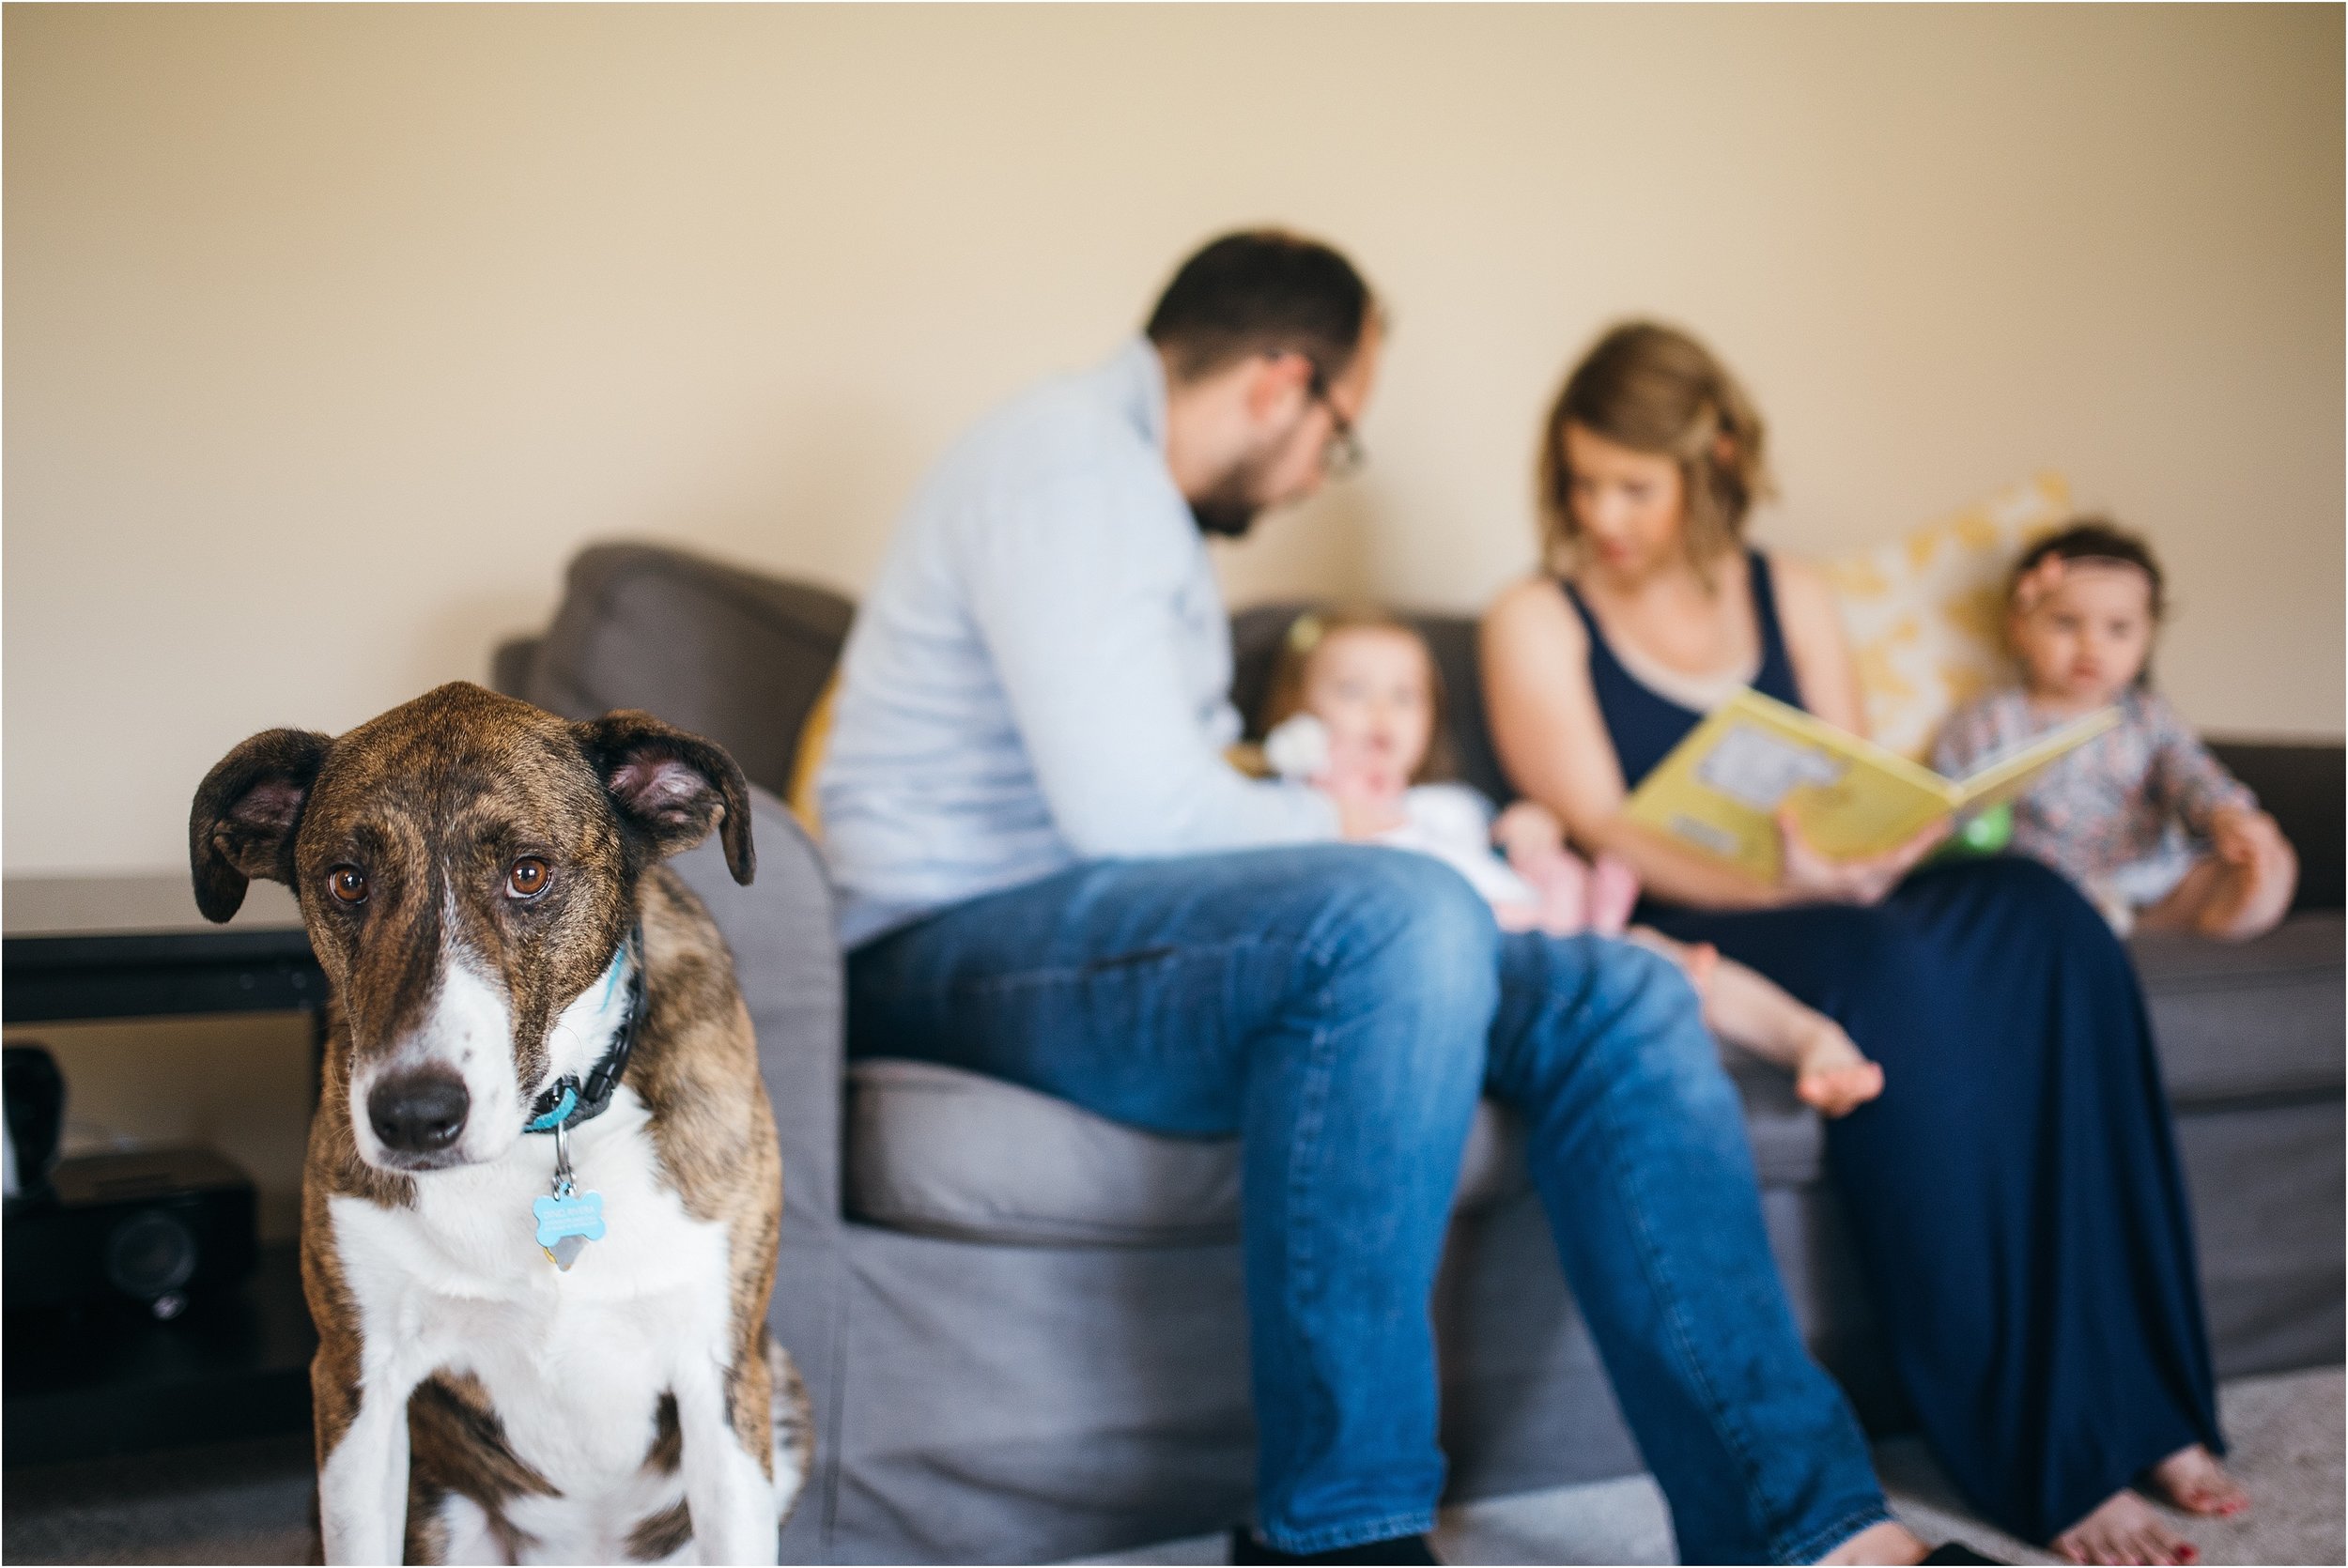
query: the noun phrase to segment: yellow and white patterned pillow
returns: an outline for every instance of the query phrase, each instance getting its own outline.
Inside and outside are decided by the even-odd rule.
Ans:
[[[2062,475],[2048,471],[2009,487],[1961,512],[1918,529],[1893,543],[1824,563],[1852,648],[1873,738],[1894,751],[1921,760],[1928,753],[1938,727],[1954,708],[2014,674],[2003,642],[2004,590],[2010,566],[2024,545],[2060,527],[2071,515],[2069,486]]]

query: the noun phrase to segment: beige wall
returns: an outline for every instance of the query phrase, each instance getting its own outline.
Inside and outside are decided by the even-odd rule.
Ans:
[[[1093,360],[1132,326],[1179,254],[1221,226],[1276,218],[1345,243],[1392,300],[1398,321],[1363,477],[1227,561],[1238,597],[1300,586],[1472,607],[1529,563],[1528,441],[1567,357],[1616,315],[1652,311],[1696,325],[1744,372],[1779,430],[1784,496],[1763,537],[1813,552],[1866,541],[2044,466],[2155,536],[2181,584],[2163,678],[2192,718],[2231,730],[2339,736],[2342,711],[2342,25],[2339,8],[626,8],[10,7],[5,15],[5,859],[9,871],[174,864],[194,781],[236,739],[271,723],[341,729],[445,678],[482,675],[492,640],[542,621],[573,549],[608,535],[657,536],[856,590],[920,469],[963,423],[1034,376]]]

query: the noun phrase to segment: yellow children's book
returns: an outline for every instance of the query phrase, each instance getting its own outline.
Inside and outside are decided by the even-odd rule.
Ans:
[[[1831,860],[1858,859],[1895,850],[1936,821],[1985,807],[2017,793],[2043,767],[2118,723],[2117,709],[2099,709],[1986,761],[1962,782],[1947,779],[1908,759],[1748,688],[1709,715],[1644,781],[1627,804],[1630,820],[1769,883],[1779,875],[1780,838],[1775,820],[1781,806],[1789,808],[1804,838]]]

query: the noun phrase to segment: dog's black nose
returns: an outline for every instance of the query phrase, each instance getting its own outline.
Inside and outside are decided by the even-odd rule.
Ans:
[[[373,1130],[387,1148],[424,1155],[444,1149],[460,1136],[469,1114],[470,1097],[461,1080],[440,1073],[413,1073],[384,1079],[374,1086],[368,1098],[368,1113]]]

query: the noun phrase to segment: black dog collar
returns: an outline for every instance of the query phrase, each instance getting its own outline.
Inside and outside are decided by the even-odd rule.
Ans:
[[[525,1123],[525,1133],[550,1133],[559,1129],[567,1130],[600,1115],[609,1105],[626,1068],[644,1015],[643,937],[640,922],[632,928],[627,945],[635,954],[628,981],[629,994],[626,1019],[610,1045],[582,1081],[567,1074],[554,1081],[533,1102],[531,1118]]]

